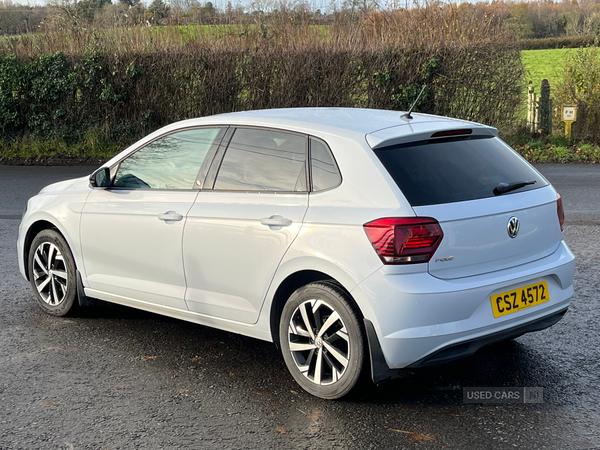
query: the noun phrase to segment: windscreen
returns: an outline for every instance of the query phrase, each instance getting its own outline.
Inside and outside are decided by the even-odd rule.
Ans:
[[[494,191],[501,183],[510,185],[511,189],[501,195],[508,195],[542,187],[548,184],[541,176],[512,149],[497,137],[471,137],[431,140],[392,146],[373,150],[402,191],[412,206],[419,206],[449,203],[494,197]],[[517,182],[536,182],[511,190]]]

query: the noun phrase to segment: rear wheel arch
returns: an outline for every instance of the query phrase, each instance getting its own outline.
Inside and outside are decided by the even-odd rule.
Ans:
[[[282,311],[287,301],[296,290],[311,283],[317,282],[323,282],[328,284],[332,284],[343,291],[353,303],[354,308],[360,313],[361,310],[349,291],[338,281],[334,278],[326,273],[314,270],[301,270],[286,277],[279,285],[276,291],[271,304],[270,315],[270,323],[271,335],[274,343],[279,347],[279,327]]]
[[[288,369],[295,380],[303,389],[315,396],[326,399],[336,399],[346,396],[359,384],[366,380],[366,369],[370,366],[368,345],[363,316],[351,295],[337,282],[330,280],[312,282],[297,289],[286,302],[281,315],[279,330],[282,355]]]

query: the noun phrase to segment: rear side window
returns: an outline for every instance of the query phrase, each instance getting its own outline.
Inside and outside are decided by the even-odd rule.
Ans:
[[[236,130],[223,158],[214,186],[214,190],[260,191],[307,192],[306,169],[307,137],[299,135],[268,130],[240,128]]]
[[[501,183],[511,183],[519,181],[535,181],[535,184],[525,186],[504,195],[521,192],[546,186],[547,182],[511,148],[497,137],[475,138],[456,138],[405,144],[373,150],[402,191],[412,206],[419,206],[448,203],[494,197],[494,188]]]
[[[331,151],[325,143],[312,137],[310,141],[311,167],[312,185],[312,191],[317,192],[337,187],[341,182],[341,177]]]

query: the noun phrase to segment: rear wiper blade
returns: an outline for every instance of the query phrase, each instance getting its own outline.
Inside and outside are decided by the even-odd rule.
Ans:
[[[494,188],[493,192],[496,196],[504,194],[511,191],[519,189],[525,186],[534,184],[537,182],[535,181],[517,181],[509,183],[500,183]]]

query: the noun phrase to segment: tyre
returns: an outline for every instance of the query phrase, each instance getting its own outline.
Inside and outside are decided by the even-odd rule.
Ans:
[[[73,256],[65,240],[58,232],[48,229],[40,232],[33,240],[30,248],[28,260],[29,276],[36,298],[41,307],[46,313],[56,316],[63,316],[72,311],[77,305],[76,270]]]
[[[285,363],[297,383],[306,391],[315,396],[326,399],[336,399],[347,395],[358,383],[366,363],[367,347],[365,334],[360,314],[349,296],[333,282],[315,282],[298,289],[289,298],[283,309],[279,327],[280,345]]]

